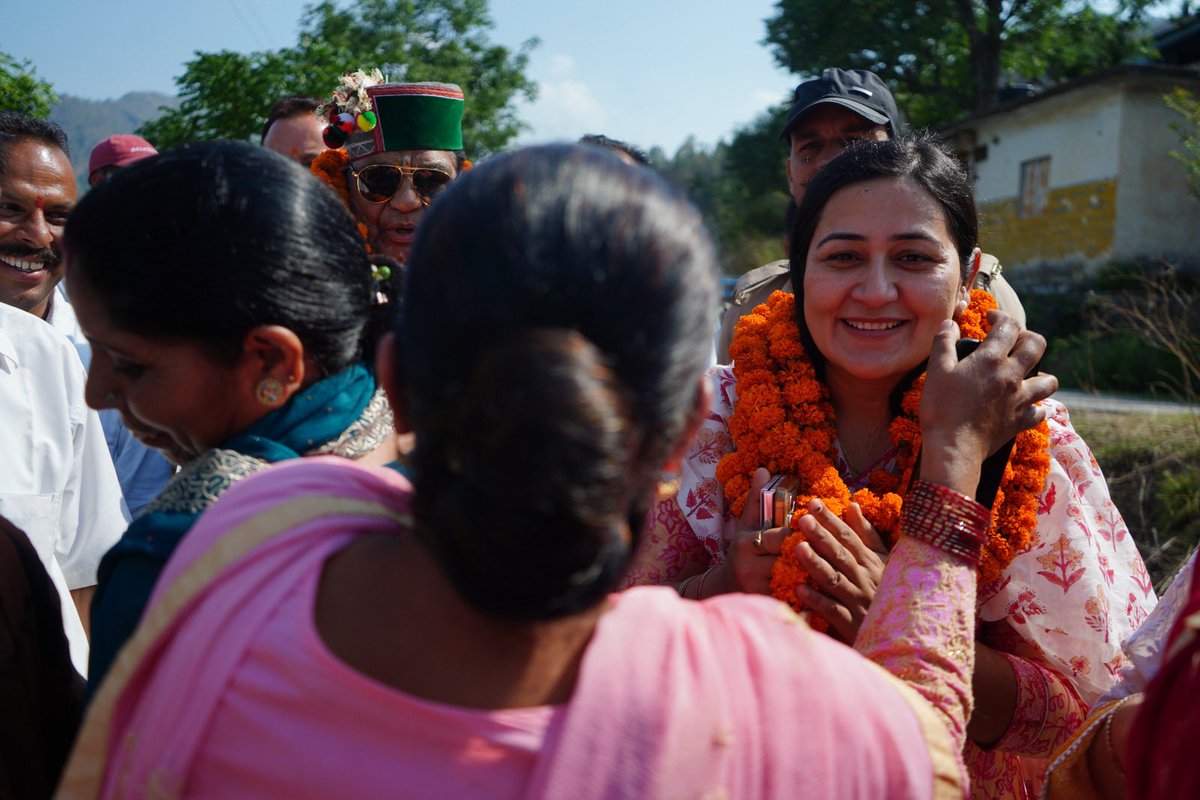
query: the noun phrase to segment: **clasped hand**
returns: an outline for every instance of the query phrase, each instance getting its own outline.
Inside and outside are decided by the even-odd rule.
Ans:
[[[807,541],[799,545],[797,556],[811,577],[812,585],[798,587],[797,598],[815,613],[827,620],[836,638],[852,642],[873,598],[882,575],[886,559],[886,549],[875,530],[863,515],[857,504],[851,504],[844,520],[838,518],[821,501],[813,500],[808,512],[798,523]],[[772,569],[791,530],[785,527],[759,529],[758,503],[748,502],[729,550],[728,562],[735,591],[769,594]],[[749,497],[755,499],[770,478],[766,469],[759,469],[754,476]]]

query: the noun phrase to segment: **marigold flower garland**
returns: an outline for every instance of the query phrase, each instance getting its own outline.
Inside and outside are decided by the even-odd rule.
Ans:
[[[716,473],[734,515],[743,513],[753,473],[758,467],[799,478],[799,492],[789,525],[795,532],[787,538],[773,569],[771,585],[773,595],[803,612],[794,590],[810,578],[794,552],[804,535],[796,529],[811,500],[818,497],[835,515],[842,516],[851,503],[858,503],[867,519],[885,539],[892,539],[899,525],[902,499],[895,491],[909,483],[921,439],[917,416],[925,375],[921,375],[903,395],[900,414],[891,423],[889,436],[898,449],[898,476],[881,471],[871,474],[868,488],[851,493],[833,464],[834,412],[825,386],[819,381],[800,340],[793,294],[778,292],[738,322],[731,348],[739,396],[728,426],[736,449],[722,458]],[[989,537],[983,551],[978,580],[983,586],[998,578],[1017,554],[1029,547],[1037,524],[1036,509],[1050,466],[1048,428],[1045,423],[1019,434],[993,505]],[[973,289],[969,306],[959,317],[961,335],[983,340],[987,331],[986,312],[997,307],[991,294]],[[823,619],[809,614],[813,626],[824,631],[828,626]]]
[[[349,157],[345,149],[327,149],[320,153],[311,164],[310,169],[316,177],[336,192],[348,209],[353,213],[350,204],[346,175],[349,165]],[[364,241],[367,253],[371,254],[372,250],[369,241],[368,231],[365,223],[358,221],[356,227]]]

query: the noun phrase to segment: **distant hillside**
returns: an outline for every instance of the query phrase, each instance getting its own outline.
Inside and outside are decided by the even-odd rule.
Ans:
[[[51,111],[50,118],[64,128],[69,138],[72,162],[81,192],[87,188],[87,163],[92,148],[101,140],[115,133],[133,133],[143,122],[158,116],[163,106],[174,107],[178,102],[176,98],[161,93],[147,92],[130,92],[117,99],[98,101],[63,95],[60,101]]]

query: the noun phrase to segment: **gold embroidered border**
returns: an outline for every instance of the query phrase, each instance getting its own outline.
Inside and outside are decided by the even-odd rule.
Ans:
[[[390,519],[403,526],[411,526],[411,516],[398,514],[376,502],[329,495],[313,495],[296,499],[264,511],[228,531],[174,581],[163,596],[149,610],[130,640],[119,653],[108,675],[92,701],[56,795],[63,800],[98,797],[102,789],[107,765],[113,716],[123,692],[142,660],[171,628],[177,617],[222,571],[260,545],[293,528],[328,515],[354,515]]]

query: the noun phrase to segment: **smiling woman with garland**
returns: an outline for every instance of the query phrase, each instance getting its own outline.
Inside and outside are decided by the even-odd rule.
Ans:
[[[916,138],[859,144],[825,167],[808,188],[792,234],[791,270],[798,296],[777,293],[739,322],[731,351],[735,363],[710,371],[716,400],[680,471],[677,494],[655,507],[629,583],[674,583],[685,597],[702,598],[727,592],[771,593],[803,611],[811,624],[861,648],[859,629],[870,607],[888,550],[903,533],[899,525],[905,494],[922,447],[918,416],[924,367],[938,324],[953,317],[964,336],[981,339],[996,319],[992,296],[968,288],[978,263],[978,224],[968,176],[930,138]],[[1118,646],[1156,604],[1150,579],[1088,448],[1075,432],[1061,403],[1047,401],[1047,421],[1019,435],[997,491],[979,573],[974,712],[965,753],[975,798],[1031,796],[1039,782],[1040,762],[1073,732],[1097,697],[1112,685],[1124,659]],[[786,529],[758,530],[759,493],[770,474],[795,478],[797,502]]]

